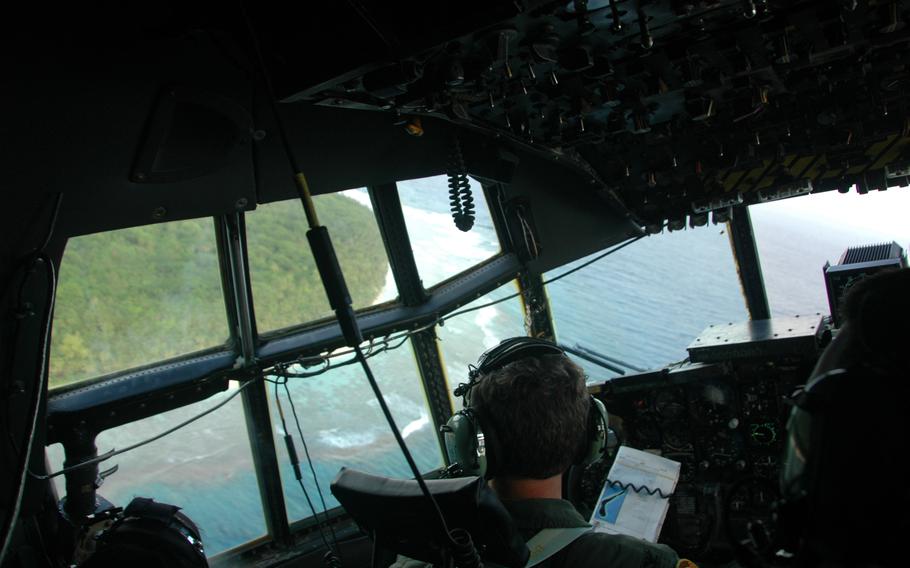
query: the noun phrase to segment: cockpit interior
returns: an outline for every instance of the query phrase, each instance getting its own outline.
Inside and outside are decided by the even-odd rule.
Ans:
[[[586,370],[588,391],[608,410],[611,440],[679,462],[681,468],[658,539],[701,566],[793,565],[771,549],[791,412],[822,354],[842,327],[841,301],[855,283],[884,271],[907,268],[910,154],[910,4],[901,0],[531,0],[263,3],[240,2],[87,3],[17,7],[4,26],[1,163],[6,200],[0,224],[0,528],[2,568],[101,566],[105,546],[119,534],[158,534],[130,518],[160,518],[186,555],[214,566],[372,566],[373,543],[329,489],[342,467],[399,480],[415,477],[395,438],[406,444],[422,477],[438,479],[450,469],[442,428],[463,403],[454,392],[482,352],[513,336],[551,339]],[[564,494],[584,516],[593,514],[613,463],[610,456],[565,475]]]

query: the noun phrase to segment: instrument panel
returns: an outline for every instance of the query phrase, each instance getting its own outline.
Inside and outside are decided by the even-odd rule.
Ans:
[[[910,128],[907,5],[895,0],[759,0],[587,0],[530,2],[445,3],[365,3],[383,42],[367,29],[353,34],[364,13],[319,17],[318,50],[326,50],[325,37],[336,37],[358,56],[331,80],[314,70],[299,18],[279,13],[265,14],[270,26],[261,34],[270,39],[282,99],[345,109],[368,109],[400,116],[403,124],[416,117],[438,117],[542,153],[590,172],[591,189],[617,198],[653,231],[667,224],[673,230],[729,219],[731,206],[765,202],[797,195],[855,187],[861,193],[907,184],[910,171]],[[385,43],[390,57],[377,61]],[[338,21],[338,30],[324,28]]]
[[[683,556],[703,561],[726,562],[733,558],[733,541],[745,538],[746,525],[749,521],[770,519],[781,464],[791,397],[804,383],[814,365],[817,351],[813,349],[803,354],[691,364],[615,379],[601,386],[598,394],[611,414],[611,425],[622,444],[658,454],[681,463],[680,480],[670,500],[670,508],[662,529],[660,541],[670,545]],[[590,467],[582,474],[578,498],[584,508],[593,508],[611,466],[611,460],[605,460]]]

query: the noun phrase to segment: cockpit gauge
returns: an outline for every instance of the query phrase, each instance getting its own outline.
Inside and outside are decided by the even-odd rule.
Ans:
[[[680,451],[691,448],[691,435],[689,426],[684,420],[672,420],[663,423],[661,427],[661,431],[663,435],[663,443],[668,449]]]
[[[760,446],[769,446],[775,443],[778,439],[777,426],[772,422],[767,422],[763,423],[754,423],[749,425],[749,434],[751,442],[755,445]]]
[[[672,420],[682,418],[686,412],[684,402],[678,390],[660,390],[656,395],[654,401],[655,410],[663,420]]]
[[[730,398],[727,392],[723,389],[715,385],[706,385],[701,391],[694,402],[693,417],[697,422],[709,427],[718,428],[727,426],[732,416],[732,409],[730,406]]]
[[[633,425],[633,437],[634,446],[640,449],[660,448],[661,444],[661,432],[656,420],[648,416],[643,416],[636,420]]]
[[[767,455],[761,455],[753,456],[752,461],[753,472],[760,476],[774,479],[779,471],[779,461],[776,455],[769,454]]]
[[[720,432],[715,435],[705,447],[703,465],[703,469],[720,469],[732,466],[738,469],[744,469],[745,463],[741,458],[742,451],[738,437],[732,434],[725,432]],[[743,467],[738,467],[741,461]]]
[[[766,539],[761,539],[766,545],[756,545],[761,548],[774,542],[773,531],[776,524],[773,520],[773,512],[774,504],[779,498],[779,490],[772,481],[761,477],[749,476],[741,479],[732,485],[725,499],[724,516],[724,524],[728,538],[733,542],[755,542],[751,535],[755,535],[757,531],[764,535]]]
[[[692,481],[696,475],[696,461],[694,455],[690,452],[681,452],[677,453],[669,452],[665,452],[662,456],[680,463],[680,483],[684,483]]]
[[[743,414],[754,421],[758,421],[763,417],[771,417],[776,415],[779,404],[776,391],[772,385],[764,384],[758,384],[744,388],[742,396],[743,410]]]

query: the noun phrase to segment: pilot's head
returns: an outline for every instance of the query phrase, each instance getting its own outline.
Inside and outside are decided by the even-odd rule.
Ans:
[[[576,461],[585,441],[591,403],[585,384],[585,375],[582,369],[552,344],[548,347],[542,343],[541,348],[527,347],[513,361],[503,357],[504,365],[494,364],[492,369],[478,377],[478,382],[471,392],[469,403],[484,419],[484,432],[495,434],[496,470],[494,475],[509,478],[545,479],[564,472]],[[485,361],[482,357],[478,367],[485,372]],[[520,343],[528,338],[514,340]]]
[[[910,366],[910,270],[906,269],[873,276],[854,286],[844,303],[845,324],[821,357],[789,420],[787,452],[782,468],[781,489],[787,503],[780,516],[791,524],[783,532],[797,538],[788,545],[797,550],[803,565],[863,565],[874,566],[905,565],[906,560],[897,557],[910,526],[910,489],[906,481],[905,459],[910,448],[910,410],[908,406]]]

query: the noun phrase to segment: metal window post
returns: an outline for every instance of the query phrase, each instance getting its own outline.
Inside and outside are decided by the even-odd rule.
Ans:
[[[426,301],[427,295],[421,282],[408,235],[396,183],[392,183],[368,188],[372,205],[383,239],[392,271],[402,303],[407,306],[420,305]],[[429,405],[434,425],[441,449],[444,443],[439,427],[446,424],[453,411],[444,372],[439,353],[435,329],[431,328],[414,334],[410,338]]]
[[[242,211],[219,218],[217,230],[219,258],[229,309],[229,321],[240,348],[241,364],[254,374],[248,380],[258,380],[258,369],[256,365],[256,330],[250,283],[244,217]],[[253,460],[268,532],[274,541],[288,546],[292,543],[275,444],[272,430],[266,384],[247,387],[241,395]]]
[[[525,317],[525,326],[529,335],[533,337],[555,340],[555,333],[549,304],[543,282],[542,274],[525,269],[520,272],[518,281]]]
[[[731,219],[728,223],[728,230],[738,273],[750,316],[751,320],[771,319],[770,309],[764,284],[761,266],[750,216],[747,206],[742,206],[733,207]]]

